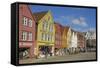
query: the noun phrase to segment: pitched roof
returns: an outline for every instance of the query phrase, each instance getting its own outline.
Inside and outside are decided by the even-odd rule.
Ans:
[[[38,21],[49,11],[43,11],[41,12],[37,12],[32,14],[35,16],[37,22]]]
[[[65,27],[67,31],[68,33],[69,27],[68,26]]]
[[[68,30],[67,27],[63,26],[61,27],[61,31],[62,35],[64,32],[64,30],[66,34]]]
[[[82,34],[84,33],[80,32],[77,31],[78,36],[79,35],[84,35]]]
[[[55,28],[56,32],[60,32],[61,34],[62,29],[62,25],[60,23],[56,22],[54,22],[55,26]]]
[[[74,29],[71,29],[72,34],[73,32],[75,33],[79,32],[74,30]]]
[[[34,15],[33,15],[31,10],[29,6],[27,4],[27,7],[31,14],[34,20],[36,21],[36,19]]]

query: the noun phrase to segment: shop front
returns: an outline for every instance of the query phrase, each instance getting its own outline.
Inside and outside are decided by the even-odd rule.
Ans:
[[[38,49],[37,54],[38,52],[38,58],[46,58],[54,55],[54,46],[51,44],[47,44],[43,45],[38,45]],[[44,44],[43,42],[42,44]]]
[[[34,48],[32,44],[33,43],[24,42],[20,42],[19,45],[19,59],[25,59],[32,58],[34,55],[33,51],[34,53],[34,49],[32,48]]]

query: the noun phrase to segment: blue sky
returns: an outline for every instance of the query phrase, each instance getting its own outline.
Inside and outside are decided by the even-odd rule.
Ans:
[[[50,10],[52,13],[52,15],[54,19],[54,21],[59,22],[61,25],[66,26],[64,25],[69,26],[73,29],[77,31],[82,31],[83,32],[89,30],[95,30],[96,28],[96,9],[92,8],[86,8],[72,7],[61,7],[55,6],[51,7],[53,6],[47,6],[35,5],[31,5],[29,6],[31,10],[33,13],[36,12],[46,11]]]

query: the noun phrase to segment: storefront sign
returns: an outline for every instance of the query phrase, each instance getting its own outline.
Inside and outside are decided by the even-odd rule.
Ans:
[[[19,45],[24,46],[32,46],[32,43],[26,42],[20,42]]]

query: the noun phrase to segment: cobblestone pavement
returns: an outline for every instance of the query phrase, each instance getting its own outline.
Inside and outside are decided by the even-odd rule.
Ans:
[[[84,60],[95,60],[96,58],[96,53],[94,52],[84,52],[86,53],[81,53],[70,55],[58,56],[46,57],[48,58],[35,59],[36,58],[28,59],[20,60],[19,62],[20,64],[27,63],[39,63],[50,62],[54,62],[67,61],[71,61]]]

